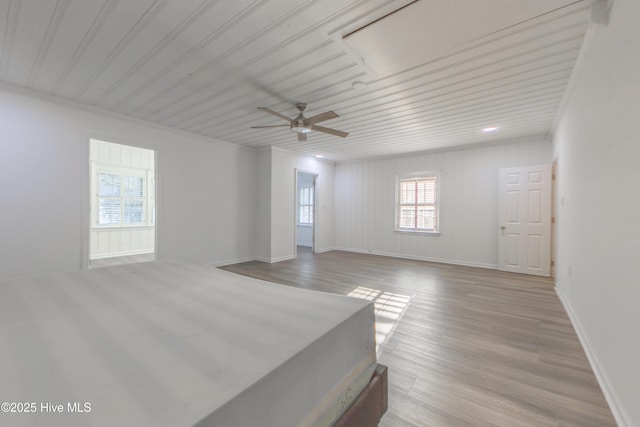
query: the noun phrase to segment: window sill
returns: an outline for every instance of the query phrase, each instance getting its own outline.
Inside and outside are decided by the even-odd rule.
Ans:
[[[408,235],[421,235],[436,236],[440,236],[442,232],[436,231],[423,231],[403,230],[399,230],[397,229],[393,232],[397,234]]]
[[[302,227],[306,227],[310,228],[313,227],[313,224],[304,224],[298,223],[297,225]]]

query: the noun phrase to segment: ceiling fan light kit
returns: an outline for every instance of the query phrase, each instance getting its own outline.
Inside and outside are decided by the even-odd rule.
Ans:
[[[309,118],[306,118],[303,113],[306,110],[307,104],[303,103],[297,103],[296,107],[299,111],[298,117],[290,119],[282,114],[265,107],[258,107],[258,109],[264,111],[282,119],[289,121],[290,130],[298,134],[298,141],[306,141],[306,135],[314,131],[325,133],[345,138],[349,133],[316,125],[316,123],[339,117],[335,112],[331,111],[325,112]],[[263,128],[284,127],[288,125],[272,125],[268,126],[253,126],[254,129]]]
[[[291,129],[292,131],[298,133],[304,133],[306,134],[311,133],[312,130],[310,128],[306,127],[303,125],[297,125],[293,126],[292,124]]]
[[[291,121],[290,129],[294,132],[298,132],[306,134],[311,133],[311,128],[310,124],[307,119],[303,116],[303,113],[306,108],[306,103],[297,103],[296,106],[300,112],[296,119]]]

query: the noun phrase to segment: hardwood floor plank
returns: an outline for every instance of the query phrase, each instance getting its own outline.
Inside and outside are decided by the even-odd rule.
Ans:
[[[376,325],[379,344],[378,360],[389,367],[389,408],[380,425],[384,427],[462,426],[616,426],[615,422],[571,323],[555,292],[551,279],[489,270],[338,251],[315,254],[300,249],[297,259],[276,263],[250,262],[222,267],[226,270],[286,285],[365,298],[376,302]]]
[[[115,257],[105,258],[90,260],[89,263],[90,268],[98,268],[110,266],[142,262],[146,262],[155,260],[155,253],[148,253],[144,254],[125,256],[119,256]]]

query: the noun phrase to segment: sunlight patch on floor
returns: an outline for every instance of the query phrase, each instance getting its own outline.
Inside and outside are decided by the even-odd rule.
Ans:
[[[378,354],[381,347],[390,337],[397,324],[404,314],[410,303],[411,297],[409,296],[359,286],[348,294],[350,296],[363,299],[374,302],[376,320],[375,324],[376,334],[376,350]]]

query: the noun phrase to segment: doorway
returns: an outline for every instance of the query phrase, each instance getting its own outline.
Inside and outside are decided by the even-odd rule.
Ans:
[[[155,254],[156,226],[155,179],[155,151],[126,145],[90,139],[90,161],[91,215],[89,235],[89,268],[154,260]]]
[[[295,207],[296,213],[295,217],[296,225],[296,256],[299,251],[314,252],[316,221],[317,221],[316,208],[317,195],[316,188],[316,182],[318,175],[311,173],[297,170],[296,173],[296,190]]]

